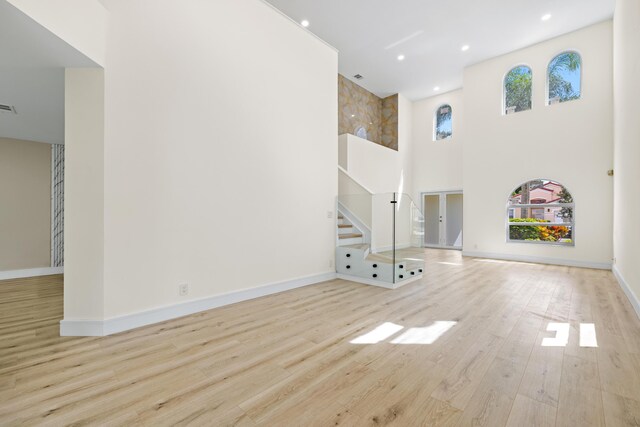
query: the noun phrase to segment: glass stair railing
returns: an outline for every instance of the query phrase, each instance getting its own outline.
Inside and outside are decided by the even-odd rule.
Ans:
[[[338,200],[338,226],[336,250],[336,270],[340,278],[393,289],[420,278],[424,272],[424,252],[422,245],[424,234],[424,217],[409,195],[398,193],[372,194],[363,189],[352,186],[348,189],[357,191],[349,194],[340,193]]]

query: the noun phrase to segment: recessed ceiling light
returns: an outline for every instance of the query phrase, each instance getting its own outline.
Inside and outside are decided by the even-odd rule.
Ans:
[[[470,48],[470,46],[468,45],[463,45],[461,48],[462,51],[464,52],[469,50]]]
[[[351,117],[354,118],[355,116],[356,115],[352,114]]]
[[[301,21],[301,25],[306,28],[307,26],[308,28],[310,24],[308,20],[307,21],[306,19]]]
[[[438,86],[436,86],[432,89],[435,91],[439,91],[440,89],[440,87]]]
[[[541,17],[542,22],[543,21],[547,21],[553,16],[550,14],[546,14]]]
[[[397,57],[398,61],[403,61],[405,59],[405,55],[401,54]]]

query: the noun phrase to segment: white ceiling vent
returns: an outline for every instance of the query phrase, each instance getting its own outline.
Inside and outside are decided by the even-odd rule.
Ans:
[[[17,112],[14,106],[12,106],[0,104],[0,113],[11,114],[17,114]]]

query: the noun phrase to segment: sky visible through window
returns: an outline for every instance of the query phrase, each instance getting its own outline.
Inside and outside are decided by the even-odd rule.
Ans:
[[[581,94],[581,56],[575,52],[566,52],[559,55],[552,60],[549,65],[549,72],[548,76],[549,82],[549,92],[548,96],[550,101],[557,99],[561,102],[569,101],[580,98]]]
[[[452,136],[452,110],[450,105],[444,105],[439,107],[436,113],[436,140],[446,139]]]

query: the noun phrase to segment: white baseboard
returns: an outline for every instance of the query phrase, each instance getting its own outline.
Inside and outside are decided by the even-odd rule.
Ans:
[[[38,268],[18,270],[6,271],[0,271],[0,280],[6,280],[13,279],[34,277],[51,275],[64,274],[64,267],[46,267],[44,268]]]
[[[168,320],[177,318],[227,305],[282,292],[289,290],[335,279],[335,271],[303,277],[253,288],[196,300],[103,320],[61,320],[60,325],[60,336],[105,336]]]
[[[467,251],[462,250],[462,255],[466,257],[483,258],[512,261],[556,265],[567,266],[596,269],[611,270],[612,264],[610,263],[600,263],[571,260],[543,257],[516,255],[483,252]]]
[[[637,295],[633,292],[631,288],[619,271],[615,264],[612,269],[613,273],[617,280],[620,286],[626,295],[634,309],[638,317],[640,318],[640,300]]]
[[[396,289],[412,282],[422,279],[423,275],[422,274],[406,279],[394,284],[388,283],[361,277],[342,274],[337,274],[336,278],[344,280],[363,284],[380,287],[388,289]]]

